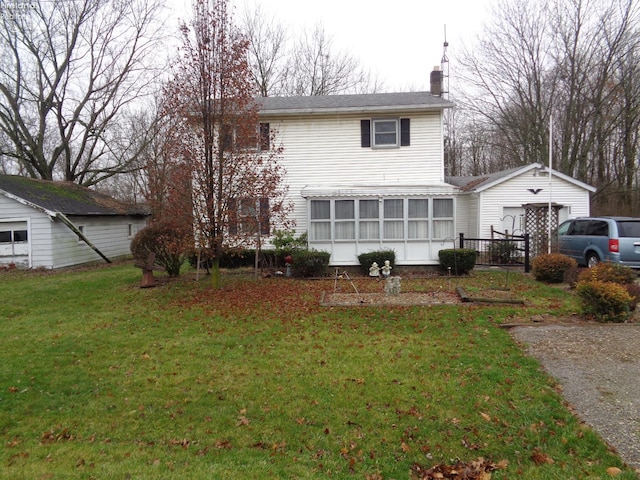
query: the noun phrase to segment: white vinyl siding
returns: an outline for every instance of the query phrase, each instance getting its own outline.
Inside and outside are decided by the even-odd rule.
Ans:
[[[549,196],[548,177],[533,177],[533,172],[529,171],[486,189],[478,193],[478,202],[469,206],[475,208],[474,214],[477,221],[478,229],[474,233],[471,228],[464,234],[469,237],[478,236],[482,238],[489,238],[492,229],[503,230],[508,223],[510,231],[512,223],[510,216],[518,216],[524,214],[523,204],[548,204]],[[560,222],[570,217],[585,216],[590,215],[589,191],[562,178],[552,175],[551,198],[553,203],[563,205],[564,208],[560,211]],[[537,189],[542,188],[536,195],[528,189]],[[516,229],[522,224],[519,219],[515,221]],[[470,227],[475,223],[470,220]]]
[[[283,153],[279,163],[286,169],[285,181],[294,207],[291,218],[297,225],[296,231],[300,233],[305,230],[308,220],[307,203],[300,195],[301,190],[307,185],[322,185],[343,186],[363,184],[398,185],[425,185],[438,184],[444,182],[443,149],[440,112],[414,114],[399,114],[398,118],[410,118],[410,146],[391,149],[361,148],[361,120],[367,116],[351,114],[313,117],[263,118],[276,133],[275,146],[283,146]]]
[[[101,257],[83,242],[78,242],[78,236],[59,220],[51,218],[41,211],[0,195],[0,231],[3,223],[19,221],[27,226],[29,256],[25,257],[23,264],[25,267],[50,269],[70,266],[93,262],[102,262]],[[108,258],[115,259],[130,255],[130,234],[134,235],[147,224],[147,219],[143,217],[113,216],[102,216],[70,217],[71,222],[84,225],[88,237]],[[0,259],[0,263],[6,263],[5,260]]]
[[[146,225],[146,219],[137,217],[115,216],[101,216],[93,217],[86,216],[82,217],[68,217],[75,225],[84,227],[84,234],[108,259],[116,259],[129,255],[131,238],[129,236],[130,224],[134,235]],[[55,268],[87,263],[104,261],[96,252],[83,241],[79,240],[77,235],[61,222],[55,221],[52,225],[51,233],[53,241],[53,264]]]

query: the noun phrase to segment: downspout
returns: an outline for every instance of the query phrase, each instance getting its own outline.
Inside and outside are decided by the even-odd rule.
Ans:
[[[69,228],[83,241],[99,255],[108,263],[111,263],[111,260],[107,257],[78,229],[63,213],[59,212],[55,212],[55,217],[62,221],[65,225]]]

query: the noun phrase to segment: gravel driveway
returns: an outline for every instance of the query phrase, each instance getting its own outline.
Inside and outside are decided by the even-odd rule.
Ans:
[[[596,430],[605,441],[614,448],[626,463],[640,473],[640,323],[624,324],[598,324],[519,326],[510,329],[511,334],[526,350],[529,355],[539,360],[549,374],[559,381],[565,398],[582,420]]]

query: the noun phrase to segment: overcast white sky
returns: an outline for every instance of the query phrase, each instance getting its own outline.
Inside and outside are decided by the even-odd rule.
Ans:
[[[311,29],[319,22],[324,25],[325,33],[331,36],[335,50],[345,50],[357,58],[362,66],[378,76],[388,91],[419,90],[429,90],[429,73],[442,60],[446,26],[451,77],[455,75],[456,57],[464,42],[469,43],[488,18],[487,8],[495,0],[324,0],[320,1],[296,0],[231,0],[237,9],[236,13],[247,7],[251,8],[256,3],[288,27],[292,33],[306,27]],[[175,5],[178,16],[184,17],[185,5],[190,6],[190,0],[168,0]]]

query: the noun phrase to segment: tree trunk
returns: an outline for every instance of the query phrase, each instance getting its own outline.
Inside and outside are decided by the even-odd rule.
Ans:
[[[217,256],[213,259],[211,270],[211,282],[212,288],[216,289],[220,288],[220,263],[219,256],[215,255]]]

